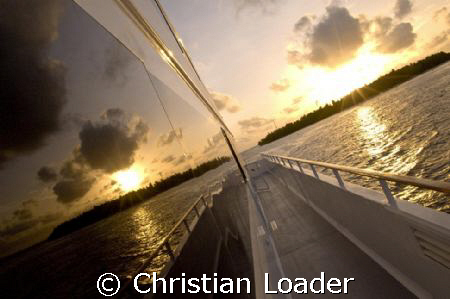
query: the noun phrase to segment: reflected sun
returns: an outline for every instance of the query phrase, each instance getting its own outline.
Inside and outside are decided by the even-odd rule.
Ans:
[[[134,190],[138,188],[142,180],[140,173],[138,171],[131,169],[127,169],[129,170],[121,171],[117,172],[114,176],[117,181],[120,185],[120,188],[124,191],[128,192]]]

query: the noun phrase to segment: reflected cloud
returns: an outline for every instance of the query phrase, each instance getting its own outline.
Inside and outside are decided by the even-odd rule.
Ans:
[[[28,154],[43,146],[45,138],[59,129],[61,111],[66,102],[66,90],[65,86],[66,68],[61,62],[47,57],[47,50],[50,45],[58,36],[57,30],[64,7],[60,1],[54,0],[44,0],[40,1],[2,1],[2,15],[0,22],[0,35],[2,39],[0,46],[0,69],[2,70],[0,114],[0,165],[20,155]]]
[[[99,169],[109,173],[130,167],[134,162],[134,154],[138,148],[139,143],[145,139],[148,128],[144,122],[140,119],[135,123],[125,117],[125,113],[119,109],[109,109],[106,113],[106,122],[93,123],[89,121],[84,124],[79,136],[81,142],[80,151],[86,161],[92,169]]]
[[[170,132],[163,134],[162,134],[158,137],[157,144],[159,147],[172,144],[172,142],[176,140],[176,139],[180,139],[183,137],[183,133],[181,128],[176,128],[178,129],[171,130]]]

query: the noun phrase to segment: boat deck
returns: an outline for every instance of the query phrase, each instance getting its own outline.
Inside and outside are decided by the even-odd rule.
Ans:
[[[296,195],[282,185],[274,175],[266,173],[254,179],[254,183],[263,205],[267,218],[273,229],[273,237],[285,275],[293,281],[297,278],[304,278],[310,281],[314,278],[319,277],[321,272],[325,272],[325,283],[332,277],[337,278],[342,281],[346,278],[356,278],[348,284],[348,294],[332,294],[325,289],[325,294],[291,294],[293,298],[301,297],[328,296],[345,296],[353,298],[415,298],[415,296],[404,287],[387,272],[356,246],[345,237]]]

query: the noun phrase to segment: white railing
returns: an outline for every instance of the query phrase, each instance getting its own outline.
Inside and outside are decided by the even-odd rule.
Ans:
[[[315,166],[319,166],[331,170],[336,178],[338,183],[341,188],[346,189],[345,183],[340,174],[339,171],[345,172],[362,176],[374,178],[378,180],[387,200],[390,205],[396,207],[396,202],[387,183],[387,181],[395,182],[415,186],[420,188],[432,190],[448,194],[450,194],[450,183],[446,182],[400,175],[387,173],[366,169],[362,169],[346,166],[323,162],[314,161],[290,157],[271,154],[262,154],[262,156],[272,162],[289,168],[294,169],[294,165],[297,165],[298,169],[302,174],[304,171],[302,165],[308,165],[316,179],[321,180]]]

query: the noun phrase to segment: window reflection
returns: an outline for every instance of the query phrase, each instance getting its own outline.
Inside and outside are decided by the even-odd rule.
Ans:
[[[27,2],[6,1],[10,14],[0,21],[0,31],[7,41],[1,44],[0,64],[3,74],[0,110],[0,253],[6,259],[1,260],[0,276],[13,287],[18,297],[30,295],[37,288],[49,296],[98,294],[92,281],[102,272],[112,272],[123,278],[129,278],[197,197],[210,192],[230,169],[229,152],[218,124],[186,85],[150,47],[142,62],[123,45],[72,1],[47,0]],[[165,258],[159,257],[156,262],[163,264]],[[86,280],[78,276],[82,272]]]

